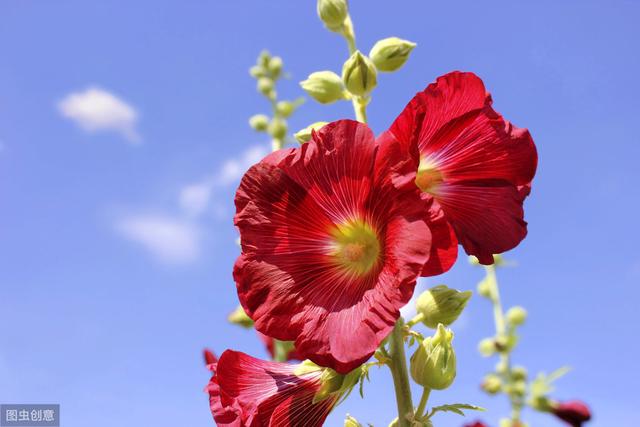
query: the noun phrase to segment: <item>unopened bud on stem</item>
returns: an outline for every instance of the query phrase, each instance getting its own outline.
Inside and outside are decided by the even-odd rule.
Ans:
[[[354,95],[362,97],[366,96],[377,86],[377,72],[373,62],[359,51],[355,51],[348,60],[344,63],[342,73],[342,79],[348,91]]]
[[[317,5],[317,12],[319,17],[328,29],[335,32],[340,32],[344,26],[344,22],[348,15],[348,6],[346,0],[318,0]]]
[[[420,295],[416,303],[417,312],[423,315],[422,322],[429,328],[435,329],[439,323],[448,326],[454,322],[461,314],[472,294],[471,291],[462,292],[448,287],[444,285],[439,285],[424,292]]]
[[[451,385],[455,378],[456,374],[456,359],[454,350],[452,345],[453,333],[440,324],[434,336],[425,338],[421,343],[411,358],[411,375],[415,382],[423,386],[432,389],[440,390],[445,389]]]
[[[336,73],[329,71],[321,71],[310,74],[308,78],[300,83],[301,87],[313,98],[317,101],[323,104],[329,104],[344,98],[344,88],[342,80]]]
[[[378,41],[372,48],[369,55],[378,70],[385,72],[392,72],[401,68],[408,59],[410,53],[415,48],[416,44],[406,40],[400,39],[396,37],[391,37]]]

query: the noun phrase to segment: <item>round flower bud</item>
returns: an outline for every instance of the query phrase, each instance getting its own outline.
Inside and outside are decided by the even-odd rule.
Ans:
[[[344,27],[344,22],[348,15],[348,8],[346,0],[318,0],[317,5],[317,12],[319,17],[328,29],[335,32],[339,32]]]
[[[494,374],[490,374],[485,376],[481,385],[482,390],[483,390],[489,394],[496,394],[501,391],[502,385],[502,381],[499,376]]]
[[[363,97],[367,95],[377,86],[377,71],[372,61],[357,50],[351,56],[343,65],[342,75],[342,79],[348,91],[354,95]]]
[[[523,324],[526,320],[527,315],[527,311],[523,307],[519,306],[514,306],[507,311],[506,316],[507,322],[513,326],[519,326]]]
[[[268,65],[268,69],[272,77],[272,78],[277,79],[280,75],[282,71],[283,66],[283,62],[281,57],[277,56],[271,58]]]
[[[431,389],[442,390],[448,388],[454,380],[456,375],[456,359],[454,350],[452,345],[453,333],[440,324],[434,336],[425,338],[420,344],[411,358],[410,368],[412,377],[416,383]]]
[[[257,90],[264,95],[268,95],[273,91],[274,87],[274,83],[272,79],[267,77],[262,77],[258,79],[257,86]]]
[[[513,380],[516,381],[526,381],[527,377],[527,369],[521,366],[516,366],[512,368],[511,375]]]
[[[280,116],[287,118],[288,117],[294,112],[295,108],[295,104],[289,101],[279,101],[276,105],[276,110]]]
[[[344,422],[344,427],[362,427],[362,425],[353,417],[348,414],[347,414],[346,418]]]
[[[482,340],[481,340],[478,346],[478,350],[482,356],[486,357],[490,357],[491,356],[495,353],[496,349],[495,340],[494,338],[486,338]]]
[[[283,120],[278,118],[274,118],[271,122],[268,127],[268,131],[271,136],[276,139],[281,140],[285,138],[287,130],[287,123]]]
[[[336,73],[329,71],[321,71],[310,74],[308,78],[300,83],[301,87],[313,98],[317,101],[323,104],[329,104],[344,98],[344,87],[341,79]]]
[[[311,138],[312,130],[318,130],[328,123],[328,122],[319,121],[314,123],[303,129],[295,133],[294,136],[298,142],[302,144],[308,142]]]
[[[252,319],[246,314],[242,306],[238,305],[236,309],[228,315],[227,319],[230,323],[235,324],[241,326],[245,328],[252,328],[254,323]]]
[[[267,74],[267,70],[266,70],[261,66],[255,65],[257,66],[252,66],[249,71],[250,75],[255,78],[266,77],[268,73]]]
[[[440,324],[448,326],[454,322],[459,316],[465,307],[472,294],[470,291],[461,292],[443,285],[439,285],[428,290],[422,293],[417,300],[416,304],[417,312],[422,315],[422,322],[428,327],[434,329]]]
[[[269,120],[267,116],[263,114],[256,114],[249,119],[249,123],[252,128],[257,131],[266,131],[268,127],[269,123]]]
[[[369,54],[369,56],[379,71],[386,72],[392,72],[397,70],[402,67],[407,60],[411,51],[415,48],[416,44],[396,37],[391,37],[379,41],[374,45]]]

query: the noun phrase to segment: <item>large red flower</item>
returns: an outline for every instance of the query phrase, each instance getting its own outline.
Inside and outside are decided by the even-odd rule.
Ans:
[[[328,124],[312,136],[312,140],[298,148],[281,150],[268,156],[246,173],[237,192],[235,222],[241,233],[242,253],[235,265],[234,274],[241,303],[258,330],[269,336],[286,341],[294,341],[298,355],[345,374],[369,358],[392,329],[401,307],[409,301],[417,278],[426,263],[434,265],[433,270],[446,263],[439,258],[441,247],[431,243],[436,237],[449,232],[444,217],[431,206],[433,201],[422,198],[414,183],[419,161],[417,147],[400,143],[388,134],[376,141],[370,129],[364,124],[346,120]]]
[[[441,207],[457,238],[468,254],[477,256],[481,263],[490,265],[493,261],[492,255],[514,248],[527,234],[522,205],[524,198],[528,195],[537,164],[536,148],[528,131],[513,126],[492,108],[492,100],[480,78],[471,73],[453,72],[439,78],[422,92],[417,94],[387,131],[400,142],[419,145],[421,159],[416,183],[427,197],[433,197]],[[425,275],[434,273],[426,266]]]
[[[323,399],[316,399],[322,386],[323,369],[319,367],[312,368],[304,364],[295,365],[283,363],[269,362],[254,358],[243,353],[227,350],[222,355],[216,365],[212,365],[214,373],[207,388],[210,398],[210,406],[215,422],[222,427],[289,427],[306,426],[310,427],[321,426],[329,413],[340,399],[340,394],[331,394]]]

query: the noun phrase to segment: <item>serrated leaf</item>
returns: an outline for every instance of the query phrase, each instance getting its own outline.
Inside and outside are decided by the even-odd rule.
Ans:
[[[485,409],[481,407],[475,405],[459,403],[452,404],[447,404],[433,407],[429,416],[429,418],[437,412],[452,412],[462,416],[466,416],[463,410],[468,410],[485,411]]]

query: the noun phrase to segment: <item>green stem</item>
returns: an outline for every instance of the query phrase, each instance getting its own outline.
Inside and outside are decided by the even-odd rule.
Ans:
[[[430,394],[431,390],[431,389],[427,387],[424,387],[422,394],[421,399],[415,413],[416,418],[420,418],[423,417]]]
[[[359,97],[354,97],[352,100],[353,105],[357,121],[363,123],[367,123],[367,116],[366,109],[367,101]]]
[[[506,336],[506,325],[503,308],[501,302],[500,292],[494,265],[485,266],[488,275],[492,284],[491,294],[491,298],[493,306],[494,318],[496,329],[496,333],[498,337],[502,337]],[[499,352],[500,363],[504,368],[503,380],[511,386],[512,380],[511,360],[509,350],[503,350]],[[511,418],[515,423],[520,421],[522,405],[519,398],[510,393],[508,396],[512,407]]]
[[[413,415],[413,406],[405,354],[403,330],[403,320],[401,317],[396,323],[389,339],[390,345],[390,349],[389,353],[391,360],[389,364],[394,384],[398,413],[398,427],[410,427],[409,417]]]

